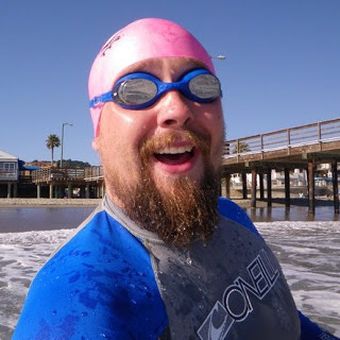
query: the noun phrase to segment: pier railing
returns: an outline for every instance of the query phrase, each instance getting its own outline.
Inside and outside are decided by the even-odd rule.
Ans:
[[[75,181],[79,181],[84,180],[85,169],[73,169],[69,168],[71,169],[44,169],[36,170],[32,172],[32,179],[33,183],[47,183],[52,182]]]
[[[85,169],[85,181],[95,181],[102,180],[103,178],[103,170],[101,166],[94,166],[86,168]]]
[[[340,118],[309,124],[291,128],[283,129],[267,133],[225,141],[225,147],[224,158],[232,158],[241,155],[251,154],[284,149],[288,149],[294,147],[316,144],[324,142],[339,141],[340,139]]]

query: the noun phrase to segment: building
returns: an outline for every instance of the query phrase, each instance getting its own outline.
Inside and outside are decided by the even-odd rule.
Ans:
[[[5,197],[9,198],[17,196],[17,186],[19,175],[18,162],[18,158],[4,151],[0,150],[0,197]]]
[[[19,159],[18,163],[19,167],[19,173],[18,184],[17,195],[18,197],[27,198],[32,198],[37,196],[36,191],[37,193],[36,185],[33,183],[32,178],[32,173],[37,170],[41,170],[38,166],[30,165]]]

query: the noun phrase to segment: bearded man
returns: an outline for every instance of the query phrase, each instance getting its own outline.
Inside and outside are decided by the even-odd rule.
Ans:
[[[212,339],[291,340],[303,338],[307,331],[301,330],[299,315],[278,262],[245,213],[237,205],[225,199],[218,199],[220,172],[224,139],[224,121],[221,103],[221,87],[209,55],[200,43],[184,28],[167,20],[153,18],[135,21],[112,36],[100,50],[93,64],[89,79],[90,107],[94,129],[93,147],[97,150],[103,167],[106,195],[100,207],[79,227],[70,240],[53,255],[34,279],[13,339]],[[325,335],[316,325],[316,335]]]

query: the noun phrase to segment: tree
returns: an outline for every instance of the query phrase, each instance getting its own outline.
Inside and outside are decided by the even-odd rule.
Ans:
[[[63,168],[82,168],[91,167],[91,164],[87,162],[85,162],[78,160],[74,160],[70,159],[66,160],[64,158],[63,163]],[[60,161],[57,161],[57,166],[60,167]]]
[[[54,160],[54,148],[59,147],[60,145],[60,141],[59,137],[55,134],[51,134],[47,136],[46,144],[47,148],[51,150],[51,165],[53,168]]]
[[[243,153],[251,151],[249,145],[245,142],[239,141],[235,146],[233,152],[234,153]]]

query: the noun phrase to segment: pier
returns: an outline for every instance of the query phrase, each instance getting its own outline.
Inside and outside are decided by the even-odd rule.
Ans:
[[[36,185],[37,193],[37,198],[41,198],[41,193],[43,189],[47,187],[49,194],[49,198],[65,198],[65,191],[67,194],[67,198],[72,198],[73,188],[75,187],[79,188],[81,197],[85,197],[84,191],[85,189],[84,177],[85,169],[57,169],[51,168],[49,169],[44,169],[36,170],[32,172],[32,182]]]
[[[272,170],[284,172],[284,182],[285,204],[288,208],[291,203],[290,172],[296,169],[307,172],[307,189],[309,212],[315,213],[315,173],[317,165],[328,163],[332,172],[332,180],[334,212],[339,215],[338,167],[338,163],[340,159],[340,118],[339,118],[275,131],[226,141],[223,159],[223,173],[226,196],[230,196],[230,179],[233,174],[239,174],[242,179],[242,195],[243,199],[248,199],[247,174],[251,174],[251,184],[250,193],[251,207],[256,208],[257,192],[261,200],[266,199],[268,207],[272,206]],[[266,187],[264,181],[266,179]]]
[[[76,196],[80,198],[99,198],[104,196],[105,192],[105,188],[103,178],[102,166],[92,166],[94,167],[83,168],[53,168],[36,170],[32,172],[32,181],[36,186],[36,194],[37,198],[41,198],[43,190],[43,195],[46,196],[46,192],[48,192],[48,198],[73,198],[75,194],[74,192],[75,188],[77,192]]]

